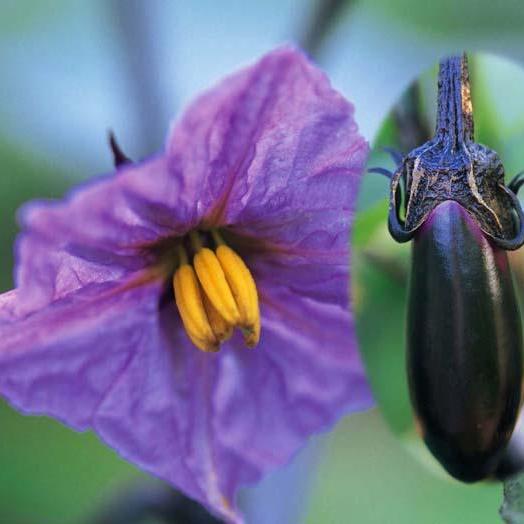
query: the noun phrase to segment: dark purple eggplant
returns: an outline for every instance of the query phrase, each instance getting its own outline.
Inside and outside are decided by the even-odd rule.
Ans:
[[[414,236],[407,328],[407,360],[409,384],[413,406],[420,429],[427,446],[451,475],[467,483],[488,477],[495,470],[512,433],[519,410],[522,375],[521,336],[520,317],[506,252],[492,244],[482,232],[476,222],[461,205],[453,201],[445,201],[434,210]]]
[[[473,118],[467,61],[464,56],[445,59],[440,64],[437,124],[435,137],[405,156],[392,177],[389,228],[392,235],[399,242],[413,241],[407,327],[407,365],[410,394],[417,424],[428,448],[450,474],[459,480],[473,482],[496,475],[517,420],[521,399],[522,377],[522,333],[519,312],[506,250],[519,248],[524,242],[524,216],[515,193],[522,183],[520,179],[508,187],[504,184],[504,170],[500,159],[494,151],[474,142]]]

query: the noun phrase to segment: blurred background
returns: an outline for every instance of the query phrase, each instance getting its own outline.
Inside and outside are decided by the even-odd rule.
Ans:
[[[33,197],[57,197],[80,181],[112,170],[112,160],[107,144],[107,129],[114,130],[125,152],[135,160],[161,149],[171,121],[197,92],[280,43],[292,41],[303,46],[328,73],[335,87],[354,103],[360,130],[374,147],[368,166],[394,167],[390,158],[380,149],[387,144],[406,152],[413,140],[432,129],[434,122],[437,60],[443,55],[464,50],[470,51],[477,140],[499,151],[509,177],[524,168],[524,33],[524,6],[520,0],[493,2],[478,0],[423,2],[419,0],[375,1],[308,0],[216,1],[120,0],[0,0],[0,292],[12,288],[12,246],[17,230],[15,215],[20,204]],[[375,174],[366,175],[359,197],[359,209],[354,234],[353,273],[354,305],[361,345],[379,408],[343,419],[331,433],[317,437],[289,466],[243,494],[244,503],[254,524],[431,523],[496,523],[503,493],[500,484],[465,486],[449,479],[432,463],[413,433],[404,372],[404,311],[410,247],[396,245],[385,232],[388,180]],[[76,434],[53,420],[21,417],[0,400],[0,522],[12,524],[73,524],[90,522],[115,501],[138,501],[137,493],[162,492],[164,487],[121,460],[91,434]],[[518,255],[512,261],[518,274],[524,275]],[[162,522],[151,517],[140,522]]]

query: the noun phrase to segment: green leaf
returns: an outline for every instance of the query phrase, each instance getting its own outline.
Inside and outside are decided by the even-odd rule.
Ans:
[[[354,222],[352,243],[355,248],[365,247],[369,242],[373,236],[380,227],[385,228],[385,226],[388,210],[389,202],[385,199],[378,202],[367,209],[358,213]]]
[[[409,432],[414,426],[410,406],[405,365],[405,329],[404,324],[406,297],[406,285],[385,272],[363,256],[356,260],[353,273],[355,282],[354,299],[356,314],[356,324],[361,353],[366,366],[366,370],[376,399],[381,411],[391,428],[397,433]],[[400,262],[393,257],[395,263]]]
[[[78,433],[47,417],[27,417],[17,413],[0,400],[0,418],[2,430],[2,445],[0,449],[0,463],[3,467],[0,479],[1,522],[12,523],[30,522],[47,523],[67,523],[84,522],[85,516],[92,513],[110,493],[126,482],[149,478],[135,467],[126,462],[104,444],[91,432]]]
[[[5,35],[11,33],[18,33],[31,30],[35,24],[40,24],[46,19],[56,19],[58,13],[69,5],[63,0],[40,0],[36,2],[28,0],[2,0],[0,8],[0,34]]]
[[[524,13],[521,0],[506,0],[502,2],[494,2],[490,0],[463,0],[459,2],[455,0],[441,0],[437,2],[424,2],[409,0],[397,0],[393,2],[386,0],[377,0],[369,3],[373,8],[379,10],[389,18],[395,18],[405,24],[414,26],[425,34],[431,33],[436,36],[455,35],[468,36],[511,33],[520,34],[524,25]]]

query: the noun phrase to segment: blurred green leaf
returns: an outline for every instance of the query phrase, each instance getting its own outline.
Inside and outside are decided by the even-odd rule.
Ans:
[[[355,292],[356,318],[357,332],[361,351],[373,392],[382,413],[393,430],[398,433],[409,431],[413,426],[405,366],[405,329],[404,324],[406,297],[406,284],[395,280],[375,265],[370,263],[361,257],[354,266],[355,278],[358,286]]]
[[[378,0],[369,3],[370,7],[379,10],[388,17],[396,19],[405,24],[416,26],[426,34],[431,33],[437,36],[452,35],[458,35],[462,37],[474,34],[499,34],[512,32],[518,35],[521,34],[524,23],[524,11],[521,0],[507,0],[500,2],[494,2],[490,0],[441,0],[437,2],[424,2],[409,0],[397,0],[393,2],[386,0]]]
[[[388,235],[386,226],[389,202],[389,181],[381,175],[370,173],[364,177],[363,187],[359,196],[359,208],[354,225],[352,244],[355,251],[352,269],[354,302],[357,332],[361,351],[374,394],[382,413],[392,428],[398,433],[407,431],[413,426],[406,380],[404,350],[404,312],[406,297],[405,281],[397,278],[402,255],[406,258],[407,250],[394,243]],[[383,147],[398,148],[397,128],[391,114],[382,125],[368,160],[368,167],[385,167],[394,171],[395,165],[389,154],[383,151]],[[401,267],[400,272],[407,270]]]
[[[524,68],[517,63],[491,55],[474,55],[472,72],[473,104],[475,115],[476,137],[478,141],[487,145],[498,152],[504,164],[508,180],[524,167],[524,150],[522,146],[524,139],[524,98],[521,92],[521,87],[524,82]]]
[[[40,0],[37,2],[30,0],[2,0],[0,7],[0,35],[16,33],[26,31],[32,28],[33,24],[42,22],[42,19],[54,17],[60,9],[69,5],[63,0]]]
[[[120,483],[135,479],[143,475],[134,467],[120,459],[116,453],[103,444],[91,433],[77,433],[46,417],[23,417],[0,400],[0,419],[2,438],[0,449],[0,462],[2,470],[0,477],[0,522],[15,524],[25,522],[34,522],[40,524],[69,524],[80,521],[94,510],[111,491],[117,488]]]
[[[308,524],[470,524],[492,524],[499,521],[497,511],[500,501],[501,486],[497,484],[461,484],[444,475],[437,476],[429,472],[388,429],[375,409],[366,413],[354,414],[344,420],[329,437],[329,441],[323,461],[319,465],[316,484],[312,494],[307,520]]]
[[[499,115],[493,102],[492,95],[485,80],[484,64],[482,60],[478,55],[474,55],[470,60],[470,77],[472,88],[472,99],[474,111],[475,140],[486,145],[497,152],[501,152],[503,144],[501,138],[501,125]]]
[[[352,241],[353,248],[358,248],[365,247],[379,227],[383,227],[388,211],[389,204],[388,200],[384,199],[371,206],[367,209],[358,213],[355,219],[353,229],[354,231]]]

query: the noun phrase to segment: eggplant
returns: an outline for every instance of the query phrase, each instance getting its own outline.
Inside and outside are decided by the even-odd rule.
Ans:
[[[493,473],[511,436],[519,410],[522,377],[521,324],[507,253],[494,245],[486,238],[475,221],[460,204],[454,201],[446,201],[437,206],[414,237],[407,323],[407,361],[409,388],[418,426],[429,449],[452,476],[466,482],[481,480]]]
[[[519,310],[506,251],[519,248],[524,242],[524,214],[515,195],[523,180],[505,186],[503,164],[495,151],[474,142],[474,129],[467,60],[465,56],[445,58],[440,65],[436,136],[406,155],[391,178],[389,231],[398,242],[413,241],[407,317],[407,372],[411,400],[418,429],[429,449],[448,473],[460,481],[473,482],[498,475],[519,414],[522,384],[522,333]]]

